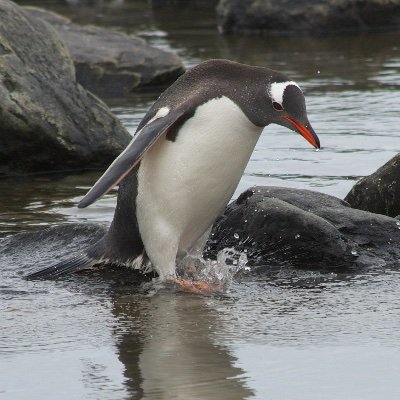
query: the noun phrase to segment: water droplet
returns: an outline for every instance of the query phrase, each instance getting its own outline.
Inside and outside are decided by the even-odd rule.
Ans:
[[[239,239],[239,234],[238,233],[234,233],[234,235],[233,235],[235,239]]]
[[[322,72],[319,70],[318,69],[317,74],[320,74]]]
[[[247,223],[247,219],[245,219],[244,222]],[[400,226],[400,223],[399,224]]]
[[[358,252],[356,250],[352,250],[351,253],[353,256],[358,256]]]
[[[300,238],[300,234],[296,234],[294,237],[296,240]]]

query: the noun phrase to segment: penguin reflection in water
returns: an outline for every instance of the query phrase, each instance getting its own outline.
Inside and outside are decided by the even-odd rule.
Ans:
[[[100,264],[113,264],[144,270],[150,265],[162,281],[172,281],[181,288],[194,291],[207,290],[206,283],[179,279],[176,274],[176,266],[194,247],[199,248],[205,244],[209,230],[218,216],[222,214],[237,186],[259,137],[264,127],[273,123],[284,126],[300,134],[316,148],[320,147],[319,141],[307,118],[304,95],[298,85],[283,74],[266,68],[246,65],[226,60],[210,60],[200,64],[185,73],[160,96],[141,121],[131,142],[77,205],[81,208],[89,206],[115,186],[119,185],[117,204],[114,217],[109,230],[99,242],[71,259],[54,265],[29,275],[29,279],[52,279]]]

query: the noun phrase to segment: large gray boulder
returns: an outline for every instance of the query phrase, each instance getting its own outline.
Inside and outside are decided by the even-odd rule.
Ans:
[[[0,176],[29,172],[80,169],[105,167],[120,153],[129,142],[131,137],[118,120],[110,111],[105,104],[84,89],[76,82],[73,63],[66,47],[54,29],[44,21],[27,14],[19,7],[10,1],[2,0],[0,6]]]
[[[248,33],[263,33],[273,35],[319,35],[328,33],[391,30],[400,30],[400,0],[291,0],[280,1],[270,0],[220,0],[217,9],[219,29],[225,33],[233,32]]]
[[[398,264],[400,257],[400,221],[389,217],[351,208],[346,202],[335,197],[313,191],[275,187],[253,187],[245,192],[227,207],[224,214],[215,224],[208,245],[207,255],[213,256],[223,248],[232,247],[239,251],[245,251],[251,264],[269,268],[282,265],[309,269],[326,270],[356,269],[370,267]]]
[[[153,86],[168,85],[177,79],[184,71],[183,63],[176,54],[150,46],[142,39],[135,36],[92,26],[83,26],[73,23],[68,19],[54,13],[37,8],[25,7],[26,12],[30,15],[41,18],[53,26],[65,42],[74,61],[77,81],[88,90],[100,96],[111,97],[120,97],[130,95],[135,88],[146,86]]]
[[[387,215],[393,217],[400,215],[400,154],[394,157],[372,174],[363,178],[356,183],[347,195],[345,199],[352,207],[376,213]]]

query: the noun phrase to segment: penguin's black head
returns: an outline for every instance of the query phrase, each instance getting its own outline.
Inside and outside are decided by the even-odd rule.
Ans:
[[[320,145],[319,139],[308,121],[304,96],[299,86],[294,81],[284,80],[275,81],[271,80],[267,87],[267,96],[268,94],[267,105],[268,109],[265,117],[268,118],[268,123],[275,123],[286,127],[299,133],[310,143],[316,148],[319,149]]]

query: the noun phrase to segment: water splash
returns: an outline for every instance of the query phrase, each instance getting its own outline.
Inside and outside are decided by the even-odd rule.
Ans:
[[[221,287],[225,290],[230,284],[237,273],[243,270],[248,271],[247,263],[248,261],[246,252],[240,252],[232,248],[225,248],[218,252],[216,260],[205,259],[201,256],[191,255],[186,256],[179,264],[177,268],[178,277],[195,281],[204,281],[209,283],[212,285],[217,285]]]

